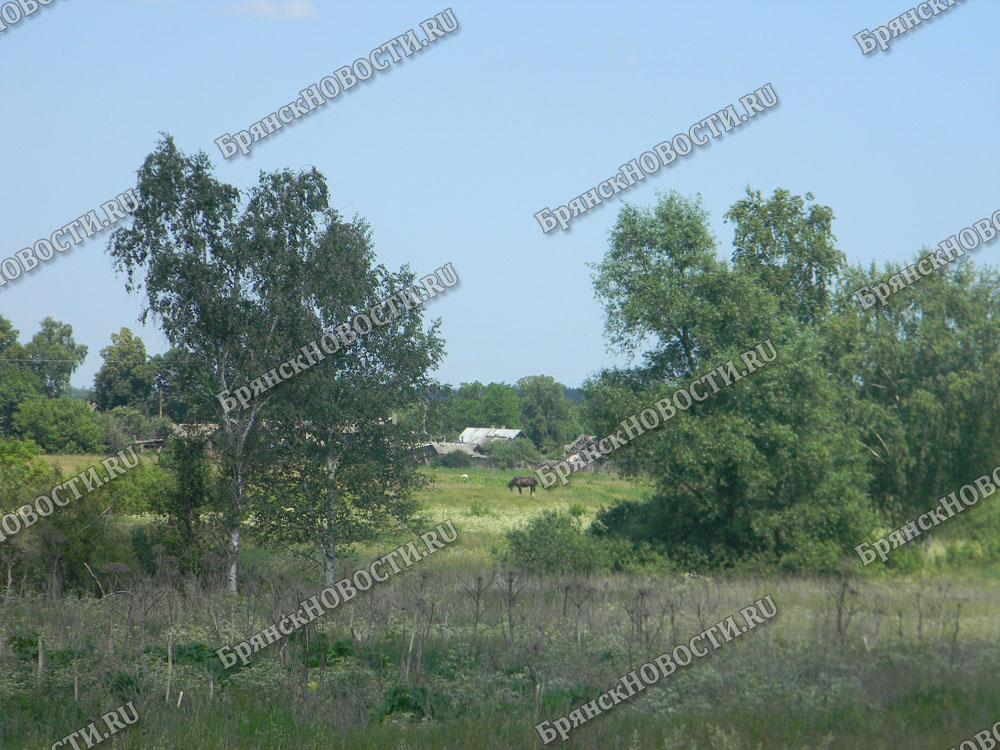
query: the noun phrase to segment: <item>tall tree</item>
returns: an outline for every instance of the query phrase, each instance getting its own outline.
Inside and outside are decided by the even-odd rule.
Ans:
[[[491,426],[513,428],[519,428],[521,424],[517,388],[505,383],[490,383],[483,394],[483,414],[486,421],[484,425]]]
[[[576,436],[578,428],[570,413],[571,403],[565,395],[565,387],[550,376],[538,375],[523,378],[517,382],[522,428],[527,436],[539,450],[549,450],[563,445]]]
[[[327,584],[334,584],[337,554],[352,543],[373,539],[377,533],[406,525],[416,509],[412,492],[426,483],[412,458],[411,436],[391,421],[391,415],[417,402],[421,389],[428,387],[427,372],[440,361],[442,350],[436,323],[424,331],[419,307],[404,317],[358,341],[350,350],[331,357],[287,385],[277,401],[264,433],[270,450],[280,459],[275,463],[261,463],[255,486],[261,494],[260,512],[254,519],[255,530],[268,538],[308,544],[315,550]],[[319,313],[313,327],[303,332],[301,341],[307,341],[351,318],[354,311],[366,309],[412,282],[410,273],[390,274],[381,267],[374,267],[359,278],[332,274],[324,277],[325,292],[317,295]],[[365,230],[356,249],[340,248],[341,261],[350,268],[357,259],[369,264],[373,260]]]
[[[755,273],[764,285],[781,301],[783,308],[803,324],[818,322],[826,314],[832,294],[832,287],[845,261],[843,253],[836,249],[832,230],[833,212],[830,207],[814,204],[807,207],[806,201],[813,201],[814,195],[797,196],[784,189],[776,189],[770,198],[765,200],[760,192],[747,187],[745,198],[736,202],[725,215],[726,221],[734,224],[733,261],[736,266]]]
[[[367,255],[353,250],[368,233],[362,222],[345,222],[329,205],[327,182],[315,168],[296,173],[286,170],[262,175],[243,201],[239,189],[215,180],[207,154],[184,155],[166,135],[140,169],[137,190],[140,200],[131,225],[114,230],[109,249],[117,267],[126,273],[128,289],[143,288],[147,300],[144,315],[152,314],[159,321],[170,344],[213,375],[209,391],[201,378],[190,379],[203,403],[210,403],[220,424],[219,446],[229,485],[229,503],[226,514],[228,583],[231,590],[237,589],[240,538],[246,514],[246,478],[258,445],[257,429],[265,415],[295,426],[295,419],[269,407],[276,394],[289,391],[289,383],[257,395],[243,408],[227,408],[215,394],[236,391],[301,352],[290,345],[306,343],[306,332],[317,332],[316,321],[331,322],[326,310],[342,311],[328,293],[333,278],[346,290],[350,281],[364,282],[370,272]],[[314,363],[323,355],[317,350],[307,358]]]
[[[162,355],[155,355],[149,359],[149,367],[152,374],[152,388],[149,401],[149,414],[166,417],[177,423],[211,422],[215,416],[213,404],[199,396],[212,390],[213,375],[211,370],[189,353],[172,347]]]
[[[468,383],[462,383],[455,391],[450,401],[449,410],[449,433],[457,434],[467,427],[474,426],[482,426],[488,424],[483,402],[486,386],[478,381]]]
[[[713,306],[727,282],[726,269],[716,257],[715,242],[708,227],[708,217],[698,197],[693,200],[672,192],[666,195],[658,194],[658,202],[652,209],[625,203],[610,234],[609,248],[603,260],[595,266],[594,283],[597,296],[605,306],[605,334],[611,346],[632,357],[642,351],[645,364],[672,378],[693,371],[699,350],[702,329],[722,312]]]
[[[39,330],[24,348],[24,354],[29,361],[29,368],[41,381],[45,394],[52,399],[65,394],[72,374],[86,358],[88,347],[75,343],[71,325],[58,322],[49,316],[41,321]]]
[[[149,365],[145,347],[141,339],[133,334],[127,327],[122,327],[119,333],[111,335],[112,343],[100,351],[104,362],[95,377],[95,399],[98,406],[105,412],[120,406],[126,406],[146,411],[152,388],[153,372]]]
[[[294,178],[291,192],[272,193],[263,183],[253,197],[256,207],[264,203],[288,229],[286,244],[254,242],[251,213],[241,213],[241,191],[213,178],[211,160],[202,152],[189,157],[177,148],[172,138],[165,136],[139,169],[136,191],[140,201],[129,226],[119,226],[110,237],[109,251],[117,269],[125,273],[128,291],[143,290],[146,300],[141,320],[151,315],[160,323],[168,342],[212,370],[215,392],[235,390],[268,370],[261,365],[278,361],[286,342],[282,329],[295,310],[277,283],[280,267],[287,257],[297,260],[317,231],[317,214],[325,209],[326,186],[314,172]],[[229,482],[230,501],[225,520],[228,585],[233,592],[237,588],[239,548],[244,516],[244,476],[250,456],[248,450],[259,414],[270,399],[258,398],[245,409],[225,411],[212,392],[201,392],[200,399],[213,405],[221,430],[221,452]]]
[[[925,276],[919,283],[890,295],[887,305],[862,310],[852,295],[860,286],[876,284],[902,270],[900,264],[888,263],[883,269],[852,267],[842,283],[835,304],[838,314],[827,327],[825,340],[841,381],[856,392],[854,415],[861,428],[860,437],[873,477],[871,492],[889,523],[902,523],[932,507],[937,500],[996,466],[996,446],[1000,438],[1000,312],[1000,274],[995,269],[978,267],[967,260]]]
[[[14,415],[21,403],[29,399],[43,396],[42,383],[36,374],[30,370],[24,348],[18,341],[19,332],[8,319],[0,315],[0,431],[6,436],[12,436]]]
[[[648,503],[622,502],[598,516],[598,530],[658,545],[684,565],[776,564],[792,569],[831,569],[869,529],[873,520],[865,489],[868,477],[855,426],[848,417],[851,392],[828,368],[818,326],[801,324],[801,307],[787,303],[756,263],[718,261],[708,240],[707,217],[693,201],[666,195],[651,209],[624,208],[611,235],[611,245],[594,281],[600,297],[605,300],[610,338],[626,353],[645,347],[643,365],[632,370],[612,371],[590,381],[588,397],[592,420],[610,433],[620,421],[691,383],[693,379],[731,360],[747,374],[739,355],[769,339],[775,348],[774,363],[717,391],[703,384],[703,401],[677,413],[665,426],[618,449],[613,460],[630,472],[648,475],[656,484]],[[781,214],[767,219],[760,236],[804,236],[807,216]],[[740,212],[732,213],[738,238],[749,234]],[[766,257],[778,256],[777,250],[767,249]]]
[[[486,426],[516,428],[520,426],[520,415],[516,388],[505,383],[492,383],[485,385],[478,381],[463,383],[454,392],[447,409],[448,433],[457,434],[468,427],[481,427]]]
[[[411,406],[400,410],[399,415],[399,423],[402,429],[413,435],[415,440],[444,437],[452,431],[450,413],[454,391],[450,385],[431,380],[427,386],[420,389],[418,401]]]

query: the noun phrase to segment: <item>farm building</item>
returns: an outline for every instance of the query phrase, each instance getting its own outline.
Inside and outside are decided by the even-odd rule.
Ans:
[[[140,439],[135,441],[135,445],[137,445],[141,453],[152,451],[158,452],[164,448],[166,443],[165,438],[150,438],[148,439]]]
[[[592,444],[597,440],[597,436],[582,434],[571,443],[564,446],[564,455],[568,458],[578,453]]]
[[[466,443],[454,442],[437,442],[433,441],[414,447],[414,453],[424,464],[429,463],[430,459],[436,456],[444,455],[456,452],[466,453],[472,460],[477,461],[486,462],[487,458],[476,450],[477,446]]]
[[[571,443],[564,446],[564,452],[565,460],[573,467],[574,471],[579,471],[591,473],[596,473],[599,464],[603,471],[617,471],[617,467],[612,462],[605,458],[601,458],[596,461],[590,461],[582,455],[583,451],[595,447],[598,436],[582,434]]]
[[[520,429],[513,429],[488,427],[468,427],[458,436],[458,442],[478,446],[497,440],[511,440],[524,435]]]
[[[218,423],[181,423],[172,425],[171,430],[173,436],[185,439],[207,439],[214,435],[219,429]]]

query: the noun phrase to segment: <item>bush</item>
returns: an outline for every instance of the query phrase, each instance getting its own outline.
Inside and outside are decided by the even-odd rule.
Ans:
[[[68,505],[20,532],[13,540],[15,570],[20,567],[29,586],[53,594],[61,589],[74,593],[100,594],[101,585],[108,592],[114,579],[121,579],[123,572],[135,571],[135,561],[127,537],[113,518],[115,501],[113,482],[75,498],[68,492],[71,499]]]
[[[49,453],[100,453],[105,447],[102,441],[102,431],[95,416],[86,404],[64,397],[51,399],[41,398],[28,400],[19,406],[13,417],[13,431],[16,436],[32,440]]]
[[[436,456],[432,459],[431,464],[433,466],[448,468],[467,468],[472,466],[472,460],[469,455],[461,451],[455,451],[447,454]]]
[[[477,499],[470,503],[468,514],[474,517],[497,517],[497,514],[490,510],[488,506],[479,500]]]
[[[193,573],[205,582],[221,571],[219,561],[205,546],[200,540],[195,544],[184,544],[175,528],[164,522],[154,521],[132,529],[129,535],[129,545],[138,570],[150,576]]]
[[[86,492],[86,482],[62,489],[62,499],[70,501],[63,507],[58,507],[28,527],[24,527],[3,544],[5,566],[12,578],[20,578],[33,589],[53,591],[64,588],[98,594],[102,584],[105,588],[127,568],[131,571],[134,561],[131,550],[113,517],[114,512],[119,509],[122,494],[128,494],[131,480],[143,469],[139,466]],[[0,440],[0,516],[22,505],[32,503],[40,496],[51,496],[53,488],[65,481],[67,477],[38,455],[38,448],[30,443]],[[106,474],[102,466],[92,473],[96,477]]]
[[[582,529],[579,521],[567,514],[551,510],[533,518],[523,527],[509,531],[506,536],[507,547],[504,553],[505,562],[538,573],[587,573],[599,570],[608,570],[616,567],[610,546]]]
[[[158,464],[141,461],[136,467],[117,477],[114,484],[115,512],[130,515],[141,515],[149,512],[152,508],[152,501],[162,493],[169,480],[166,470]]]
[[[503,468],[510,469],[518,468],[525,463],[538,463],[541,459],[540,454],[531,441],[523,438],[517,438],[513,440],[499,440],[488,443],[484,446],[484,453]]]
[[[225,480],[215,468],[209,455],[207,442],[199,439],[171,439],[162,453],[157,484],[151,486],[149,505],[152,510],[166,516],[167,528],[161,538],[171,555],[180,559],[182,571],[196,571],[208,546],[205,537],[204,514],[222,502],[226,491]]]
[[[48,494],[53,486],[61,481],[60,473],[46,462],[40,455],[41,451],[37,445],[30,441],[4,440],[0,438],[0,516],[13,511],[26,504],[30,504],[40,495]]]
[[[149,417],[134,408],[126,406],[120,406],[97,416],[97,422],[101,429],[101,440],[108,448],[110,452],[117,452],[141,439],[164,438],[169,435],[169,420]]]

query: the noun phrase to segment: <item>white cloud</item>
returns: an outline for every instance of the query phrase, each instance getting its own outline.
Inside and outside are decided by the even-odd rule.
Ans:
[[[246,15],[267,20],[291,21],[311,19],[317,16],[317,11],[311,0],[247,0],[243,2],[230,4],[226,11],[232,14]]]

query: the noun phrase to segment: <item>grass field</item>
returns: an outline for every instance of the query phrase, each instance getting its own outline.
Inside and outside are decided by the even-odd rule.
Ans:
[[[64,476],[71,476],[95,466],[100,466],[100,462],[109,456],[103,454],[45,454],[43,458],[52,465],[60,468]],[[154,454],[138,454],[141,461],[148,463],[155,460]]]
[[[153,580],[121,580],[106,598],[3,598],[0,614],[0,750],[44,747],[131,699],[140,720],[104,743],[116,748],[460,748],[464,750],[541,747],[533,723],[555,719],[613,686],[622,675],[766,594],[779,610],[773,621],[709,654],[573,731],[566,747],[753,750],[772,748],[950,748],[1000,720],[1000,686],[996,679],[1000,599],[994,567],[949,574],[831,579],[795,576],[725,577],[654,574],[553,577],[522,572],[511,581],[492,556],[506,531],[544,509],[583,504],[588,520],[599,507],[620,498],[640,498],[647,489],[608,476],[576,475],[569,486],[519,495],[504,486],[514,472],[435,469],[433,487],[421,493],[423,529],[450,518],[459,534],[456,543],[312,622],[307,635],[292,635],[225,674],[211,652],[275,622],[320,588],[316,573],[282,552],[247,546],[239,597],[180,578],[165,569]],[[351,553],[342,571],[413,537],[404,533]],[[468,587],[497,569],[497,579],[481,598],[479,615]]]
[[[458,569],[491,565],[491,551],[501,543],[505,532],[546,509],[567,510],[574,504],[582,504],[586,509],[583,519],[588,524],[598,509],[619,500],[640,498],[646,488],[619,480],[615,475],[582,473],[574,475],[570,484],[546,490],[539,485],[533,497],[525,490],[518,494],[517,489],[509,490],[506,485],[519,472],[476,469],[427,468],[426,472],[434,481],[432,487],[419,493],[423,524],[429,527],[451,518],[460,534],[459,540],[450,548],[447,556],[432,557],[428,565]],[[381,547],[371,546],[362,549],[364,553],[375,555]],[[408,537],[396,536],[393,541],[403,541]],[[468,481],[460,478],[468,473]]]

